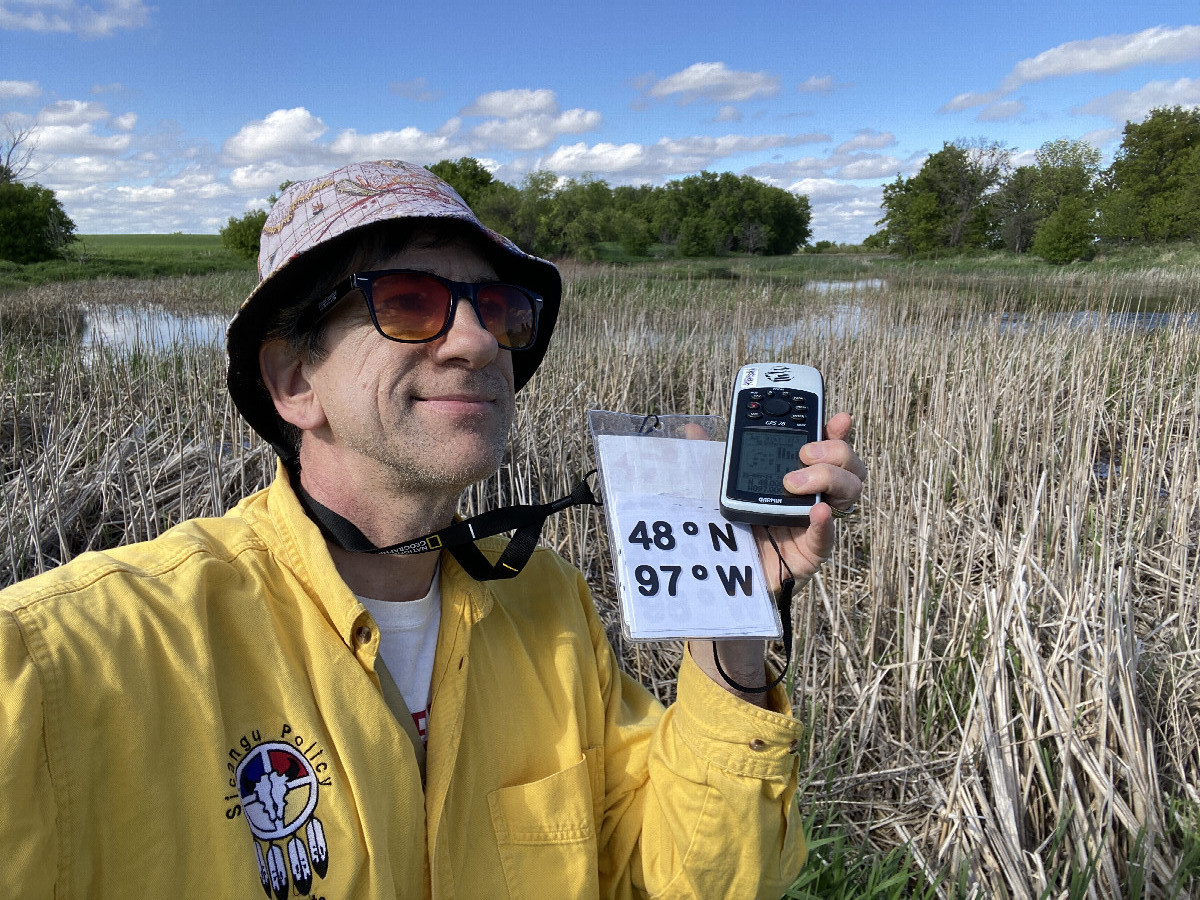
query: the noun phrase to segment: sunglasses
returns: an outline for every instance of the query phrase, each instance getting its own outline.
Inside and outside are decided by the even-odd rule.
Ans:
[[[301,328],[310,328],[353,290],[362,291],[377,331],[388,339],[405,343],[421,343],[433,341],[448,332],[453,322],[458,301],[463,298],[469,302],[482,326],[495,338],[499,346],[511,350],[526,350],[535,342],[537,322],[543,305],[543,297],[525,288],[507,283],[470,283],[454,281],[430,273],[408,270],[381,270],[350,275],[314,306]]]

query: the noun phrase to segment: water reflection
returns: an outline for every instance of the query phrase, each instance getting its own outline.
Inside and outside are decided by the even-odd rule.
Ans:
[[[1047,329],[1064,325],[1069,329],[1084,331],[1099,330],[1132,331],[1200,327],[1200,313],[1170,313],[1151,311],[1102,312],[1084,311],[1027,314],[1021,313],[1005,313],[1000,316],[1002,330]]]
[[[104,306],[87,308],[82,341],[87,349],[166,351],[182,346],[223,346],[227,318],[218,314],[175,314],[157,307]],[[788,345],[809,334],[832,339],[853,337],[872,325],[887,308],[873,303],[839,302],[837,296],[858,291],[887,289],[887,281],[879,278],[850,281],[808,282],[807,287],[830,296],[831,303],[810,311],[804,318],[751,330],[748,346],[767,349]],[[1002,330],[1045,329],[1063,325],[1079,330],[1110,329],[1121,331],[1187,327],[1200,328],[1200,313],[1124,312],[1077,311],[1058,313],[1002,313],[999,317]],[[659,346],[671,338],[651,330],[623,331],[611,330],[611,343],[631,349],[641,346]]]
[[[82,339],[85,347],[94,350],[102,347],[111,350],[170,350],[183,345],[206,346],[220,346],[223,342],[227,321],[224,316],[205,314],[187,314],[179,315],[154,307],[97,306],[86,309],[84,330]]]
[[[875,278],[871,279],[816,281],[808,281],[804,283],[805,288],[823,294],[852,293],[860,291],[878,291],[887,289],[889,285],[885,279]]]

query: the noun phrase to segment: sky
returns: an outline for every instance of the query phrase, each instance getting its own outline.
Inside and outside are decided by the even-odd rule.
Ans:
[[[927,0],[923,3],[667,0],[573,3],[343,0],[339,4],[301,0],[0,0],[0,121],[35,132],[34,181],[53,189],[81,233],[215,233],[232,217],[264,206],[282,181],[318,176],[355,160],[398,158],[422,164],[471,155],[512,185],[534,169],[621,184],[659,184],[705,170],[746,174],[810,198],[814,241],[858,242],[877,229],[883,185],[916,173],[927,156],[954,139],[995,141],[1012,150],[1014,164],[1030,163],[1041,144],[1061,138],[1089,141],[1110,161],[1127,121],[1140,121],[1156,106],[1200,106],[1200,4],[1193,0],[1010,0],[1006,3]]]

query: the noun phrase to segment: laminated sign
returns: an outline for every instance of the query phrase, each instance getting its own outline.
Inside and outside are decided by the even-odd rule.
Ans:
[[[637,416],[594,410],[587,415],[595,448],[612,557],[617,580],[624,634],[633,641],[697,638],[779,638],[781,631],[779,615],[766,584],[751,526],[727,521],[720,513],[718,499],[725,446],[723,441],[724,421],[714,416]]]

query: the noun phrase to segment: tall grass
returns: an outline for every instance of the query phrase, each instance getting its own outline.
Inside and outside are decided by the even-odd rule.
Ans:
[[[846,896],[850,871],[866,871],[859,896],[1078,898],[1189,896],[1200,890],[1200,332],[1195,323],[1145,330],[1116,315],[1150,302],[1166,312],[1194,312],[1200,279],[1194,271],[1028,278],[947,277],[916,272],[835,295],[778,274],[677,272],[663,278],[625,269],[568,269],[567,295],[554,346],[539,376],[522,391],[509,456],[499,473],[464,496],[465,508],[558,496],[591,466],[583,415],[588,408],[664,413],[723,413],[732,372],[750,359],[797,360],[824,371],[829,410],[846,409],[856,417],[853,445],[871,469],[860,517],[843,523],[834,559],[797,600],[794,701],[806,729],[802,805],[836,826],[836,838],[816,839],[810,868],[794,896]],[[272,457],[236,416],[223,390],[223,357],[217,348],[184,347],[169,356],[110,352],[85,362],[76,330],[15,329],[0,333],[0,583],[27,576],[92,547],[148,537],[187,516],[217,514],[272,476]],[[666,701],[672,697],[678,645],[628,645],[621,637],[600,512],[575,509],[549,521],[544,537],[585,571],[625,664]],[[63,302],[118,302],[131,288],[114,282],[75,286]],[[41,288],[0,298],[0,305],[57,308]],[[816,892],[817,872],[844,871],[837,886]],[[1084,307],[1096,315],[1082,320],[1062,313]]]

